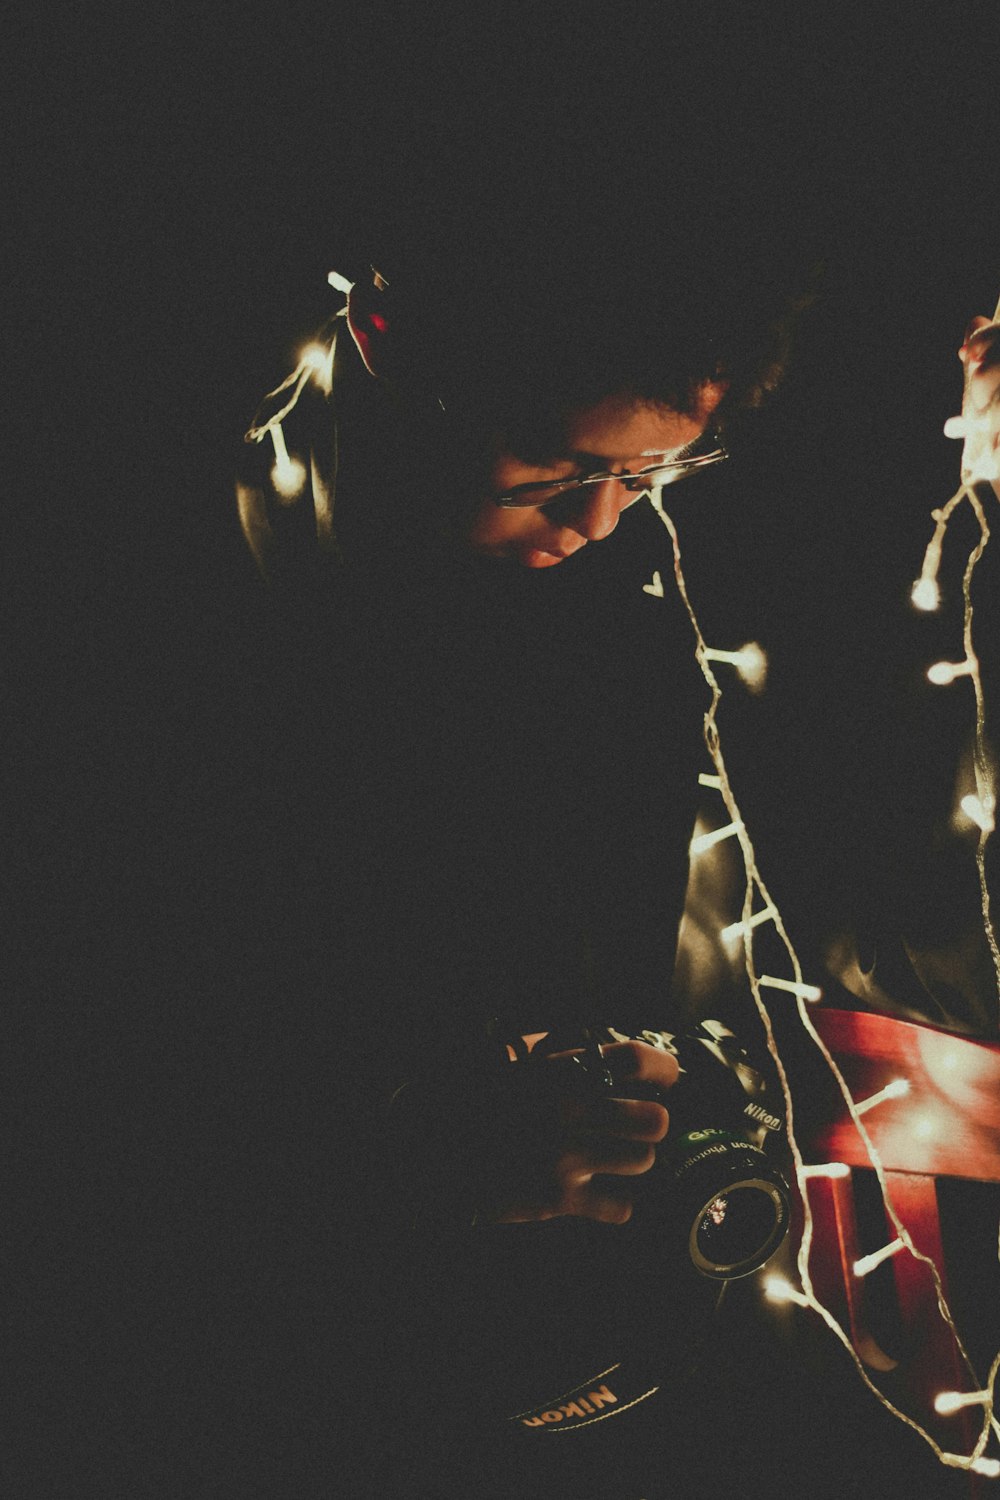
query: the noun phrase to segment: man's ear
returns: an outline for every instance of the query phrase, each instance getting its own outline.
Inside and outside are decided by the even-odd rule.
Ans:
[[[378,377],[391,376],[394,359],[394,346],[392,332],[394,319],[391,296],[387,284],[378,272],[373,269],[373,279],[370,283],[358,281],[348,294],[347,313],[348,327],[368,371]]]

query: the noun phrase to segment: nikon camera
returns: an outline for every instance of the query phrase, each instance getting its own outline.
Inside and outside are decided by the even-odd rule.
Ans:
[[[671,1115],[667,1140],[658,1148],[657,1163],[639,1186],[636,1208],[638,1218],[685,1246],[692,1265],[703,1276],[721,1281],[744,1277],[762,1267],[780,1247],[789,1228],[790,1196],[788,1184],[772,1157],[772,1140],[783,1131],[783,1118],[768,1095],[766,1083],[731,1030],[716,1020],[704,1020],[693,1032],[677,1036],[665,1032],[643,1031],[630,1038],[609,1028],[589,1035],[584,1066],[592,1069],[601,1086],[607,1087],[599,1050],[600,1041],[640,1040],[674,1055],[681,1069],[676,1084],[661,1096]],[[648,1090],[647,1097],[660,1097],[659,1091]]]

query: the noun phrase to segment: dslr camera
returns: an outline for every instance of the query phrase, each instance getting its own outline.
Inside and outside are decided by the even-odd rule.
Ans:
[[[681,1069],[676,1084],[667,1091],[647,1087],[643,1096],[661,1101],[670,1111],[670,1128],[665,1140],[657,1149],[657,1162],[640,1182],[635,1205],[636,1220],[669,1238],[703,1276],[721,1281],[743,1277],[762,1267],[780,1247],[789,1229],[791,1191],[773,1156],[784,1138],[782,1114],[768,1095],[767,1084],[732,1031],[719,1021],[706,1019],[689,1033],[677,1035],[662,1031],[622,1033],[608,1027],[590,1029],[578,1060],[596,1089],[611,1091],[614,1086],[600,1050],[601,1043],[639,1040],[674,1055]]]

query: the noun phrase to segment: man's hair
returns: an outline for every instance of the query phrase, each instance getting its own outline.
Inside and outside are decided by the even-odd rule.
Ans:
[[[390,285],[403,333],[430,387],[446,406],[479,414],[504,430],[513,449],[526,457],[542,457],[561,416],[612,394],[689,413],[706,381],[725,381],[729,389],[716,417],[721,426],[737,411],[757,407],[778,384],[787,364],[795,321],[814,293],[817,253],[786,199],[755,194],[750,184],[689,171],[677,185],[677,207],[626,191],[575,204],[567,191],[508,196],[488,191],[459,194],[398,231],[379,268]]]

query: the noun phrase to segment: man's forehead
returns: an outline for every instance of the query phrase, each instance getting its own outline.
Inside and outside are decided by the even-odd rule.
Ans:
[[[582,466],[590,466],[599,463],[623,461],[627,459],[638,459],[647,460],[651,463],[656,460],[669,460],[677,456],[689,443],[669,447],[647,448],[626,453],[622,452],[595,451],[583,449],[574,449],[561,456]]]
[[[642,457],[655,458],[672,455],[695,440],[703,431],[709,412],[682,413],[664,406],[630,402],[617,398],[607,398],[590,408],[571,414],[566,424],[567,451],[570,456],[616,461]]]

